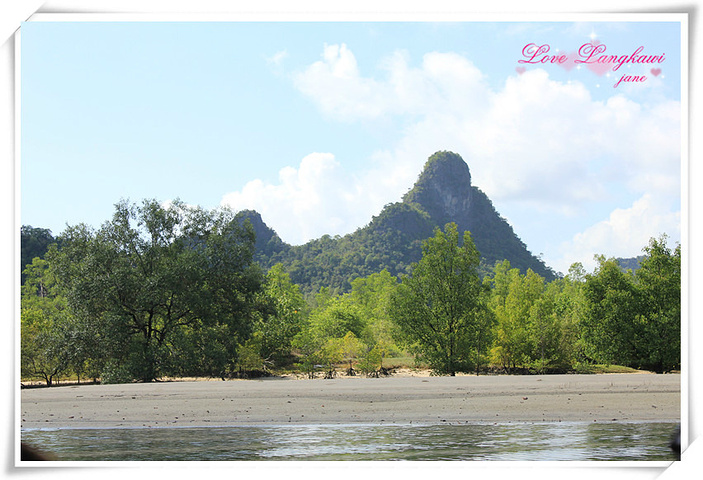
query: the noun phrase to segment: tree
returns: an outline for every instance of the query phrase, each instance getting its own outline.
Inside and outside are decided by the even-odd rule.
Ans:
[[[245,341],[251,331],[251,318],[257,306],[256,299],[262,285],[262,273],[252,262],[254,238],[250,225],[241,226],[228,210],[209,211],[187,206],[178,200],[167,208],[154,200],[144,200],[140,206],[123,201],[116,205],[113,218],[95,232],[83,225],[67,228],[61,237],[62,247],[54,250],[50,258],[60,285],[73,312],[82,319],[99,319],[106,328],[100,333],[118,346],[111,359],[127,370],[133,377],[144,381],[154,380],[162,373],[174,345],[173,340],[187,328],[198,334],[201,330],[214,328],[221,333],[216,337],[228,354],[211,367],[216,375],[233,366],[236,360],[236,346]]]
[[[667,237],[663,235],[658,239],[652,238],[644,249],[645,257],[640,263],[640,268],[636,272],[636,279],[642,305],[637,321],[648,341],[639,363],[657,372],[664,372],[680,367],[681,278],[681,248],[679,244],[672,250],[666,246]]]
[[[56,240],[49,229],[37,228],[25,224],[21,228],[21,268],[22,270],[21,281],[23,285],[26,279],[24,269],[31,264],[34,258],[43,258],[48,250],[49,246],[57,241]]]
[[[492,277],[488,277],[487,282],[493,286],[490,302],[491,309],[494,313],[497,321],[495,343],[493,350],[494,360],[501,364],[505,370],[511,371],[518,367],[529,366],[534,348],[532,342],[534,338],[530,336],[530,311],[535,303],[541,296],[544,289],[544,279],[529,269],[523,276],[517,268],[512,268],[507,260],[501,263],[496,264]]]
[[[376,345],[362,354],[358,367],[364,374],[378,377],[378,374],[382,367],[384,355],[385,353],[382,347]]]
[[[36,256],[23,272],[26,280],[21,289],[21,373],[23,377],[42,378],[50,387],[58,377],[70,371],[72,364],[72,354],[76,346],[71,340],[72,320],[67,310],[65,300],[55,293],[55,281],[49,269],[48,262]]]
[[[315,298],[316,307],[312,311],[293,340],[293,346],[301,357],[300,366],[312,377],[317,366],[326,366],[328,370],[327,376],[334,376],[334,364],[341,362],[345,359],[345,351],[344,338],[351,333],[347,346],[357,342],[359,338],[364,336],[366,329],[366,324],[359,309],[348,294],[337,296],[333,296],[327,288],[322,288]]]
[[[396,292],[391,299],[390,311],[393,319],[400,328],[402,335],[414,351],[427,361],[436,373],[454,375],[459,371],[469,371],[473,366],[471,356],[479,344],[479,337],[486,325],[482,320],[485,314],[487,289],[483,285],[478,274],[480,257],[469,232],[465,232],[461,244],[455,223],[448,223],[443,231],[437,229],[434,236],[423,242],[422,257],[414,267],[410,276],[404,277]]]
[[[560,354],[564,367],[572,368],[590,360],[585,354],[583,342],[579,334],[580,326],[587,312],[587,303],[584,295],[585,271],[581,263],[574,263],[565,278],[559,281],[561,288],[555,299],[555,312],[560,323],[563,337],[560,347]]]
[[[322,338],[343,338],[348,332],[352,332],[357,338],[364,337],[366,326],[364,319],[358,307],[353,303],[348,295],[343,295],[324,299],[324,303],[320,303],[321,306],[311,312],[310,319],[310,326],[316,333],[316,335]]]
[[[587,275],[584,287],[584,294],[587,301],[587,313],[581,324],[581,334],[584,340],[587,355],[598,362],[632,366],[640,355],[638,351],[646,340],[637,324],[640,305],[634,275],[630,272],[624,272],[614,258],[608,259],[601,255],[596,257],[598,264],[593,274]]]
[[[298,285],[292,283],[289,276],[283,269],[282,264],[277,264],[270,269],[266,276],[262,293],[265,298],[261,301],[269,306],[264,314],[260,316],[254,327],[253,337],[263,361],[279,365],[287,361],[290,354],[292,340],[301,330],[307,307]]]
[[[660,373],[680,367],[680,337],[681,253],[680,244],[672,250],[666,246],[667,237],[663,235],[658,239],[652,238],[643,250],[646,255],[640,262],[640,268],[635,272],[623,272],[616,260],[597,257],[599,265],[593,275],[586,276],[584,292],[587,303],[587,314],[582,322],[581,332],[594,357],[600,361],[653,370]]]
[[[351,376],[356,374],[353,368],[353,363],[359,356],[364,349],[364,346],[361,340],[356,337],[353,332],[349,331],[340,341],[341,352],[343,360],[349,363],[349,366],[346,373]]]
[[[292,347],[294,348],[300,359],[297,366],[305,372],[309,378],[314,378],[316,370],[326,362],[324,349],[325,339],[319,337],[309,324],[306,324],[294,338],[292,342]]]
[[[400,353],[400,349],[395,343],[394,337],[397,336],[396,326],[391,319],[389,306],[391,297],[398,287],[398,279],[385,270],[365,277],[356,278],[351,282],[352,288],[350,299],[358,308],[365,321],[367,327],[364,331],[365,335],[362,339],[367,346],[369,350],[375,348],[382,358],[387,354],[391,355]]]
[[[557,307],[557,300],[561,292],[561,286],[556,280],[547,285],[542,294],[533,304],[530,309],[529,316],[528,331],[529,343],[532,349],[529,356],[530,363],[539,373],[543,373],[550,368],[556,368],[565,369],[570,367],[570,338],[564,324],[558,314]]]

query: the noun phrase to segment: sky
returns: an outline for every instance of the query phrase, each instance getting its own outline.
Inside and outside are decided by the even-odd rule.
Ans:
[[[344,235],[362,227],[387,204],[398,200],[412,187],[429,155],[439,150],[455,151],[468,163],[473,184],[485,192],[527,246],[555,270],[565,273],[575,261],[592,271],[594,254],[619,257],[638,256],[651,237],[667,234],[672,246],[681,240],[682,176],[681,30],[678,22],[498,22],[199,22],[26,22],[21,30],[21,223],[61,233],[67,225],[86,223],[97,228],[111,217],[116,202],[152,198],[165,202],[175,199],[207,208],[255,209],[287,243],[300,244],[324,234]],[[582,46],[622,59],[638,55],[657,57],[656,63],[575,64]],[[548,52],[532,57],[530,45],[550,47]],[[562,63],[540,63],[548,55],[567,57]]]

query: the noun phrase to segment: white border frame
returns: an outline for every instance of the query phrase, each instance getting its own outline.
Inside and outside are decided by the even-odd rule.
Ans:
[[[394,7],[381,11],[379,6],[363,12],[332,11],[326,3],[304,0],[303,11],[285,11],[291,8],[287,2],[269,2],[263,8],[259,5],[251,9],[238,4],[237,10],[220,13],[200,13],[198,8],[181,1],[168,2],[168,6],[189,13],[146,13],[154,8],[153,2],[102,2],[101,6],[85,2],[83,6],[95,11],[91,13],[37,13],[27,21],[273,21],[514,21],[575,21],[575,16],[580,21],[680,21],[682,26],[681,52],[682,158],[682,213],[683,221],[681,231],[683,265],[682,296],[682,410],[682,440],[684,448],[690,444],[689,415],[691,368],[690,334],[689,327],[691,312],[688,305],[691,300],[690,268],[692,237],[694,228],[690,228],[692,193],[689,189],[691,168],[689,145],[690,114],[689,103],[689,27],[687,14],[671,13],[584,13],[523,13],[472,13],[462,9],[439,11],[405,11],[417,4],[405,2],[392,2]],[[21,34],[15,34],[15,141],[14,185],[15,189],[14,226],[15,282],[19,282],[20,167],[20,58]],[[615,462],[618,467],[654,467],[667,466],[670,462]],[[535,462],[491,462],[489,466],[493,469],[497,467],[536,467]],[[16,388],[14,422],[17,443],[20,435],[18,426],[21,406],[19,388]],[[151,464],[163,466],[161,462],[98,462],[113,466],[147,466]],[[568,467],[613,467],[613,461],[604,465],[591,462],[569,462]],[[566,466],[561,462],[539,462],[538,467],[561,470]],[[667,9],[656,2],[638,2],[638,11],[650,8]],[[19,350],[19,324],[15,322],[14,347]],[[304,10],[311,4],[324,5],[327,11]],[[86,466],[86,462],[60,462],[61,466]],[[20,364],[16,361],[14,371],[16,378],[13,385],[17,385]],[[19,308],[19,292],[17,288],[14,304],[18,316]],[[115,13],[121,8],[139,11],[141,13]],[[204,9],[213,3],[222,6],[223,2],[205,0]],[[69,4],[68,9],[76,8],[82,2],[59,2]],[[446,8],[446,2],[440,1],[434,8]],[[597,2],[590,2],[587,8],[598,8]],[[611,8],[618,7],[611,2],[600,2]],[[425,461],[412,466],[424,469]],[[369,467],[379,468],[378,464],[371,461]],[[437,467],[437,463],[429,462],[428,468]],[[50,2],[46,4],[51,9],[57,2]],[[354,462],[362,467],[368,462]],[[373,5],[363,1],[360,6]],[[568,7],[558,4],[563,9]]]

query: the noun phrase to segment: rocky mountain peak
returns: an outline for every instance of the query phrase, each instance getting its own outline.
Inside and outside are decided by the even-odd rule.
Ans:
[[[426,163],[423,170],[414,186],[404,197],[404,202],[412,202],[422,205],[434,218],[454,218],[458,215],[464,214],[470,209],[472,195],[471,176],[468,166],[461,156],[455,153],[446,151],[440,151],[432,155]]]
[[[454,222],[460,232],[469,231],[482,257],[482,272],[487,273],[496,263],[508,259],[511,265],[525,272],[529,268],[548,279],[555,278],[555,273],[538,258],[532,255],[504,218],[499,215],[489,198],[477,187],[471,185],[471,177],[468,166],[461,156],[453,152],[440,151],[430,157],[412,189],[404,196],[402,201],[389,204],[365,226],[343,237],[326,237],[310,241],[304,245],[292,246],[282,241],[262,220],[258,212],[246,211],[238,213],[240,221],[250,220],[256,234],[256,259],[266,270],[279,262],[283,264],[293,282],[299,284],[305,293],[312,295],[327,287],[340,292],[350,292],[352,279],[385,270],[394,275],[411,274],[413,263],[420,261],[422,254],[422,243],[433,234],[435,228],[444,229],[447,222]]]
[[[280,249],[284,245],[274,230],[267,226],[259,213],[253,210],[243,210],[238,213],[236,217],[240,223],[242,223],[247,220],[251,223],[256,237],[255,247],[257,252],[268,254],[276,249]]]

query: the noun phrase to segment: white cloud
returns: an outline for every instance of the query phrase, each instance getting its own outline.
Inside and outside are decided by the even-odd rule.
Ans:
[[[223,197],[221,204],[231,207],[235,211],[254,209],[262,215],[264,221],[276,231],[282,239],[293,244],[300,244],[323,235],[352,231],[365,220],[368,207],[364,205],[366,200],[355,179],[349,176],[330,153],[312,153],[302,159],[298,168],[286,167],[280,170],[277,184],[266,183],[259,179],[248,182],[240,191],[227,194]],[[363,208],[357,209],[358,204]]]
[[[284,64],[283,66],[284,61],[288,56],[287,50],[283,50],[277,52],[270,57],[266,58],[267,65],[269,65],[273,72],[279,75],[283,74],[284,70]]]
[[[370,120],[387,115],[410,114],[426,115],[430,111],[445,111],[455,114],[461,109],[474,108],[485,100],[486,87],[482,85],[482,74],[468,59],[453,53],[428,53],[423,58],[421,68],[412,68],[408,65],[409,59],[407,53],[398,50],[383,61],[380,67],[386,74],[384,81],[361,76],[355,56],[345,44],[324,46],[323,58],[292,77],[296,87],[315,102],[323,113],[340,121]]]
[[[349,119],[354,120],[360,118],[374,117],[383,113],[386,95],[384,86],[372,79],[362,78],[359,74],[356,58],[346,45],[325,45],[323,53],[323,60],[313,63],[302,73],[295,75],[294,81],[298,89],[305,94],[314,98],[321,110],[328,115],[335,115],[343,119]]]
[[[541,68],[510,77],[500,91],[491,91],[484,82],[482,73],[466,58],[453,53],[427,53],[419,68],[410,68],[407,53],[396,52],[381,63],[387,77],[382,80],[361,76],[353,53],[343,44],[325,46],[322,59],[295,76],[296,86],[332,118],[344,121],[365,121],[388,115],[415,115],[418,119],[406,127],[406,137],[394,148],[398,151],[425,152],[453,148],[465,156],[477,184],[495,201],[539,200],[542,208],[572,211],[585,201],[596,201],[607,195],[606,184],[616,180],[636,194],[666,187],[670,194],[676,194],[680,181],[679,102],[643,106],[617,94],[605,102],[594,100],[585,86],[578,82],[565,83],[552,80]],[[394,161],[405,164],[410,160],[404,155],[398,155]]]
[[[658,238],[663,233],[668,234],[671,245],[680,241],[680,228],[681,216],[679,211],[672,211],[669,206],[661,204],[651,194],[645,194],[633,203],[631,207],[626,209],[616,209],[610,214],[609,218],[598,223],[575,235],[571,241],[563,243],[562,250],[562,255],[560,259],[550,263],[557,271],[566,272],[571,264],[578,261],[583,264],[587,271],[592,271],[596,265],[594,254],[603,254],[607,257],[629,257],[639,255],[652,237]]]
[[[577,81],[565,83],[552,80],[545,70],[535,69],[508,77],[500,89],[490,88],[478,68],[466,58],[454,53],[427,53],[417,67],[412,66],[408,53],[399,50],[379,63],[380,76],[363,76],[352,50],[343,45],[325,45],[321,59],[292,76],[294,83],[330,120],[344,122],[373,122],[380,118],[400,118],[402,138],[387,149],[372,153],[373,169],[350,176],[330,154],[313,154],[303,159],[299,167],[282,169],[278,185],[252,181],[241,191],[227,195],[224,201],[236,208],[256,208],[285,241],[299,243],[326,233],[345,234],[364,224],[388,202],[397,201],[414,182],[428,156],[438,150],[453,150],[462,155],[470,167],[473,183],[485,191],[498,207],[525,202],[534,207],[534,215],[577,218],[615,201],[640,199],[628,209],[613,210],[610,218],[592,226],[586,224],[562,249],[582,261],[598,253],[627,256],[638,253],[650,237],[665,231],[675,238],[679,227],[676,201],[680,198],[680,102],[638,103],[620,93],[604,101],[594,99],[586,87]],[[545,246],[533,243],[518,231],[532,251],[546,251]]]

